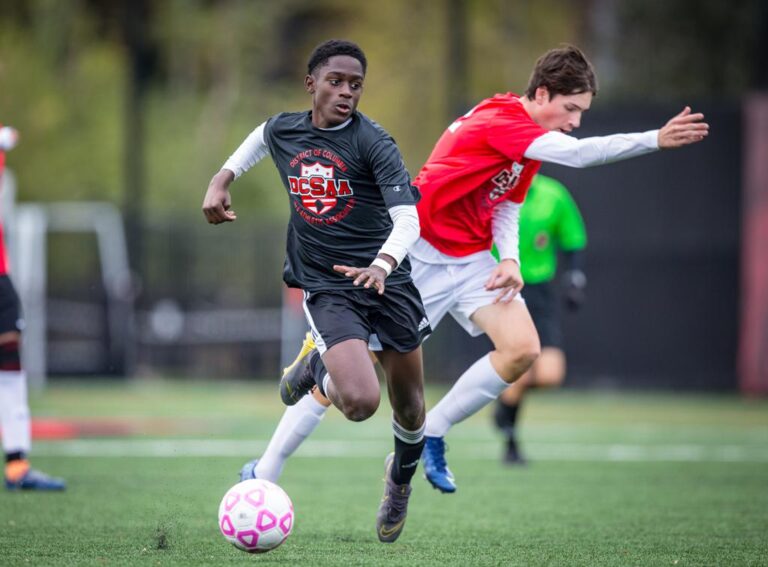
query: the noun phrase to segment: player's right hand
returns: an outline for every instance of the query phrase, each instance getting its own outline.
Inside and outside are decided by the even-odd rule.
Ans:
[[[231,204],[231,196],[228,188],[228,184],[234,176],[229,172],[230,175],[222,181],[220,172],[212,180],[207,190],[202,207],[203,213],[209,223],[216,224],[235,221],[237,217],[234,211],[230,210]]]
[[[675,148],[702,141],[709,134],[709,125],[703,121],[704,115],[701,113],[692,113],[690,107],[686,106],[679,114],[669,120],[666,125],[659,130],[658,139],[658,144],[660,149],[668,149]]]
[[[364,288],[369,288],[373,287],[381,296],[385,290],[385,282],[387,275],[383,268],[376,266],[370,266],[363,268],[341,265],[333,265],[334,271],[344,274],[347,278],[353,279],[353,286],[359,286],[362,284]]]
[[[515,260],[509,259],[504,259],[495,267],[485,285],[485,290],[501,290],[494,300],[494,303],[507,303],[513,300],[516,294],[520,292],[524,285],[520,270],[520,266]]]

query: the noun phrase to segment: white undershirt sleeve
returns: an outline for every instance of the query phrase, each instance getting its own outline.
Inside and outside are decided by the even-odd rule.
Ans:
[[[379,254],[384,253],[394,258],[399,266],[405,256],[409,247],[418,239],[420,232],[420,228],[416,205],[399,205],[389,208],[388,211],[393,221],[393,227],[389,236],[380,249]]]
[[[523,155],[531,159],[573,167],[580,168],[608,163],[643,155],[658,150],[658,130],[652,130],[641,133],[618,134],[580,139],[558,132],[547,132],[533,141]]]
[[[269,149],[264,138],[265,122],[258,126],[244,141],[223,165],[222,169],[227,169],[233,172],[236,179],[264,158],[269,155]]]
[[[506,201],[493,208],[492,229],[493,238],[499,253],[500,260],[509,259],[513,259],[520,265],[519,250],[519,215],[522,204]]]

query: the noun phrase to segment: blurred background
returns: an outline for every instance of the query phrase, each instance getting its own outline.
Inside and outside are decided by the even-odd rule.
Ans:
[[[568,185],[583,213],[590,239],[587,251],[588,301],[583,309],[564,318],[569,387],[768,392],[768,25],[768,7],[762,0],[513,0],[113,0],[0,0],[0,123],[17,127],[21,135],[18,147],[7,155],[3,211],[16,282],[26,311],[25,364],[34,386],[73,376],[234,378],[276,379],[282,361],[293,357],[302,323],[294,301],[285,300],[281,274],[288,201],[272,163],[258,166],[232,186],[238,222],[216,227],[206,224],[200,209],[207,182],[250,131],[275,112],[309,108],[302,84],[309,52],[321,41],[336,36],[359,42],[370,60],[361,110],[384,126],[396,139],[414,176],[445,127],[483,98],[498,92],[522,92],[537,56],[565,41],[580,46],[596,65],[600,91],[577,136],[658,128],[687,104],[707,115],[711,137],[695,147],[587,170],[546,167],[541,170]],[[488,347],[483,338],[471,341],[447,319],[425,347],[427,381],[450,383]]]

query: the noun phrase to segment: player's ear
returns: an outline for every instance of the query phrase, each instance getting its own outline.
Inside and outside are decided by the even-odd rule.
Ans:
[[[314,77],[310,74],[308,74],[305,78],[305,88],[308,93],[313,94],[314,94],[315,90],[315,81]]]
[[[544,104],[550,100],[549,92],[547,86],[538,86],[535,92],[535,101],[539,104]]]

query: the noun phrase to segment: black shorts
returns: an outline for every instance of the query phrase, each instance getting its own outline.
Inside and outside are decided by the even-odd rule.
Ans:
[[[23,326],[23,322],[21,318],[21,308],[18,296],[9,276],[6,274],[0,276],[0,333],[4,333],[14,331],[21,332]]]
[[[526,284],[522,290],[522,294],[539,335],[541,347],[554,347],[562,349],[563,342],[560,321],[560,317],[554,285],[551,281],[537,284]]]
[[[360,339],[366,341],[372,350],[392,349],[403,354],[415,350],[431,332],[430,326],[418,291],[413,282],[386,286],[384,295],[380,295],[373,289],[360,289],[305,292],[304,301],[305,313],[320,354],[336,344],[349,339]]]

